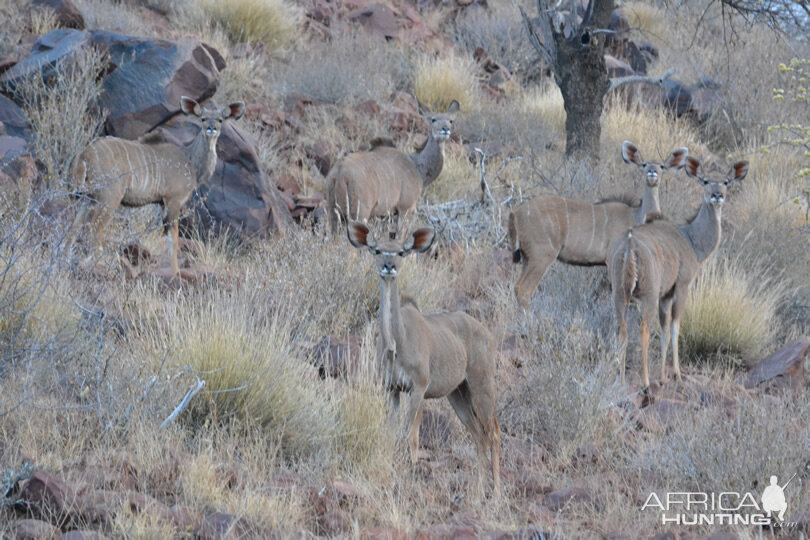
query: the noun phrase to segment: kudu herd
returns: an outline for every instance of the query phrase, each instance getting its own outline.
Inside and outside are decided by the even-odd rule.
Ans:
[[[643,161],[637,147],[625,140],[620,151],[624,161],[639,168],[645,184],[641,200],[611,199],[588,203],[553,195],[539,196],[516,207],[508,216],[508,238],[515,263],[524,263],[514,291],[518,302],[527,309],[534,291],[554,259],[572,265],[607,266],[617,327],[617,350],[624,380],[627,342],[626,309],[633,298],[641,304],[642,387],[649,388],[648,349],[651,319],[657,309],[661,328],[662,379],[666,374],[665,358],[671,337],[674,374],[679,380],[678,331],[691,285],[702,263],[718,249],[721,231],[721,211],[729,182],[744,180],[748,169],[748,162],[736,162],[725,180],[706,180],[699,162],[684,148],[675,149],[663,163]],[[404,432],[415,459],[424,399],[447,397],[460,420],[472,436],[481,464],[481,481],[487,467],[491,468],[495,491],[499,485],[500,428],[496,417],[495,340],[489,329],[463,311],[423,314],[412,300],[400,297],[397,278],[404,256],[429,250],[436,236],[432,228],[419,228],[400,242],[393,231],[388,239],[375,242],[366,223],[373,217],[405,216],[412,212],[425,187],[436,179],[442,170],[444,141],[449,140],[458,103],[454,101],[444,114],[425,115],[430,130],[426,145],[415,155],[404,154],[385,141],[375,140],[370,151],[347,154],[327,175],[327,207],[330,233],[336,232],[339,220],[345,217],[350,244],[373,252],[380,281],[379,336],[376,355],[385,387],[390,393],[393,414],[398,411],[401,390],[410,393]],[[178,274],[177,245],[179,211],[194,189],[211,178],[216,162],[216,144],[222,122],[241,117],[245,105],[240,102],[212,111],[185,97],[181,99],[181,112],[198,117],[203,127],[189,147],[182,149],[149,134],[136,142],[109,137],[96,140],[74,161],[74,181],[89,187],[88,194],[99,204],[80,210],[74,225],[93,222],[97,244],[112,211],[120,205],[138,206],[161,202],[165,207],[172,272]],[[683,168],[703,185],[703,201],[695,217],[680,227],[662,217],[658,191],[662,171]]]

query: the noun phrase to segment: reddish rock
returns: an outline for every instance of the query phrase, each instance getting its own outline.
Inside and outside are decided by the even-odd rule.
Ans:
[[[372,32],[384,38],[389,39],[398,37],[400,28],[394,13],[388,5],[376,3],[367,7],[357,9],[347,14],[345,18],[347,20],[360,23]]]
[[[65,523],[71,511],[75,508],[82,490],[67,483],[63,480],[43,470],[38,470],[33,473],[22,488],[20,499],[28,504],[40,515],[55,519],[56,523],[60,526]]]
[[[358,502],[361,497],[360,493],[355,486],[350,483],[342,481],[334,481],[332,485],[340,504],[353,504]]]
[[[51,10],[55,13],[57,22],[61,27],[72,28],[81,30],[85,28],[85,23],[82,15],[78,8],[69,0],[31,0],[31,6],[34,8],[46,8]]]
[[[789,387],[796,389],[804,387],[806,383],[804,371],[804,364],[810,345],[810,338],[804,337],[786,345],[763,360],[751,369],[745,384],[746,388],[765,386],[770,388]]]
[[[14,522],[11,526],[10,531],[13,539],[18,540],[51,540],[61,535],[61,531],[56,527],[44,521],[33,519],[21,519]]]
[[[419,444],[421,448],[434,449],[434,450],[448,447],[453,431],[453,425],[446,415],[440,412],[427,409],[423,413],[422,421],[419,427]]]
[[[56,65],[65,59],[71,58],[82,48],[90,44],[91,38],[90,34],[84,31],[68,29],[56,29],[42,36],[34,42],[29,56],[6,71],[0,78],[0,85],[5,86],[8,91],[13,93],[19,83],[32,73],[39,71],[45,80],[50,79],[56,72]]]
[[[639,428],[640,429],[654,433],[663,433],[674,428],[680,417],[687,409],[687,404],[682,401],[671,399],[662,399],[662,400],[642,409],[637,416],[636,420]]]
[[[0,94],[0,135],[15,138],[22,139],[24,143],[29,143],[33,141],[33,134],[31,126],[21,108],[8,98]],[[28,153],[26,149],[21,153]],[[6,154],[0,153],[0,157]]]
[[[547,495],[544,500],[545,505],[553,512],[558,512],[564,508],[570,503],[588,503],[592,502],[592,495],[586,490],[579,487],[567,487],[553,491]]]
[[[203,514],[200,511],[190,507],[178,505],[173,505],[170,510],[172,519],[179,532],[190,532],[198,528],[201,524],[204,518]]]
[[[360,537],[363,540],[408,540],[409,536],[403,531],[397,529],[371,528],[373,529],[368,529],[361,532]]]
[[[478,538],[477,534],[472,527],[449,524],[439,524],[417,531],[415,537],[416,540],[471,540]]]
[[[532,469],[518,470],[514,484],[516,490],[519,495],[528,499],[541,498],[545,495],[553,491],[553,489],[548,483],[544,475]]]
[[[292,196],[294,196],[301,192],[301,188],[296,180],[292,175],[288,174],[282,174],[276,178],[276,184],[280,190]]]
[[[368,100],[355,106],[354,109],[358,112],[365,115],[374,117],[379,116],[380,112],[380,107],[378,103],[374,100]]]
[[[126,501],[130,509],[134,513],[143,514],[152,517],[154,521],[167,522],[173,521],[173,514],[168,506],[148,495],[131,490],[126,492]]]
[[[314,487],[310,489],[310,501],[316,520],[316,534],[320,535],[335,536],[343,534],[351,529],[351,520],[339,506],[338,497],[333,489],[325,489]]]
[[[340,338],[333,336],[326,336],[316,346],[311,354],[313,364],[317,367],[322,378],[331,377],[349,377],[356,372],[362,341],[358,336],[348,336],[348,338]]]
[[[99,525],[103,527],[108,527],[112,522],[116,513],[122,509],[127,498],[126,494],[120,492],[107,490],[95,490],[84,493],[78,500],[76,507],[76,513],[81,522],[91,524]]]
[[[128,245],[124,247],[121,253],[128,261],[131,265],[139,266],[148,263],[152,260],[152,255],[149,250],[136,241],[132,241]],[[132,490],[135,486],[124,486]]]
[[[332,166],[332,157],[326,144],[318,142],[320,143],[317,143],[305,145],[303,149],[305,154],[308,158],[312,159],[320,173],[326,177]]]

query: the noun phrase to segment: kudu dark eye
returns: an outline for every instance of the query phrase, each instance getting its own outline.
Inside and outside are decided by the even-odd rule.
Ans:
[[[704,186],[709,184],[709,182],[705,180],[702,180]]]
[[[405,251],[399,251],[397,255],[401,257],[405,255]]]
[[[380,255],[381,254],[381,250],[377,249],[374,249],[374,253],[377,255]]]
[[[431,117],[431,122],[435,122],[434,123],[436,122],[436,118],[435,117]]]

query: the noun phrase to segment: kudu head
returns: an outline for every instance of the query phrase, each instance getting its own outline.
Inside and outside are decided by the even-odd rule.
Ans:
[[[688,153],[687,147],[680,148],[672,152],[666,161],[662,163],[656,162],[644,162],[637,147],[629,141],[623,141],[621,153],[624,161],[629,164],[634,164],[640,168],[644,174],[647,186],[653,188],[658,186],[660,178],[659,171],[664,171],[671,168],[678,169],[684,166]]]
[[[741,161],[734,164],[724,180],[717,180],[707,179],[704,175],[703,168],[698,160],[691,156],[687,158],[686,171],[688,176],[696,178],[704,187],[703,202],[714,208],[720,208],[724,202],[728,187],[731,182],[739,182],[743,180],[747,174],[749,166],[748,161]]]
[[[431,137],[438,141],[445,141],[449,139],[452,134],[452,130],[456,114],[459,110],[460,106],[456,100],[452,100],[445,113],[434,113],[426,112],[420,103],[419,111],[422,116],[428,123],[430,131]]]
[[[429,249],[433,242],[435,235],[433,228],[420,228],[413,232],[404,243],[393,239],[377,242],[371,238],[370,231],[366,225],[356,222],[349,222],[347,231],[349,240],[355,248],[367,248],[375,254],[377,272],[383,280],[395,280],[403,257],[411,253],[423,252]]]
[[[192,115],[197,117],[201,121],[204,135],[209,141],[215,142],[219,136],[222,123],[227,119],[237,120],[243,115],[245,108],[244,102],[235,102],[221,109],[210,109],[201,105],[193,99],[185,96],[180,99],[180,106],[183,113],[187,115]]]

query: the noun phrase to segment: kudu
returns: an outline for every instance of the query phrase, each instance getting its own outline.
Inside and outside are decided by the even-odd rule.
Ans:
[[[101,235],[112,217],[112,213],[118,206],[142,206],[153,203],[160,203],[165,207],[168,245],[173,276],[178,274],[178,232],[180,212],[184,204],[199,185],[209,181],[213,174],[217,161],[216,144],[224,121],[230,119],[236,120],[242,116],[245,106],[243,102],[235,102],[222,109],[207,109],[189,97],[181,97],[180,106],[183,113],[195,116],[201,121],[202,127],[189,146],[181,148],[154,134],[147,134],[137,141],[108,137],[96,139],[74,161],[72,172],[75,185],[87,187],[89,197],[98,204],[86,205],[78,214],[72,229],[89,222],[93,224],[96,245],[100,248],[102,244]]]
[[[455,117],[460,105],[454,100],[444,114],[427,114],[420,109],[420,113],[429,123],[429,134],[426,144],[417,154],[408,155],[393,147],[389,141],[375,140],[371,151],[350,153],[337,163],[327,177],[327,210],[329,217],[330,231],[335,234],[340,214],[350,220],[366,222],[372,217],[380,217],[395,213],[398,218],[410,213],[418,202],[424,188],[436,180],[443,168],[443,144],[450,138]]]
[[[717,250],[721,235],[721,212],[729,182],[743,180],[748,170],[748,162],[742,161],[734,164],[725,180],[708,180],[704,177],[699,161],[689,156],[686,165],[687,174],[698,179],[703,186],[703,201],[695,217],[686,224],[678,227],[657,215],[651,215],[648,223],[633,228],[613,245],[608,269],[618,333],[622,380],[624,380],[627,333],[625,314],[630,301],[634,298],[640,302],[641,320],[642,377],[644,388],[649,388],[648,358],[649,326],[654,313],[658,310],[661,333],[662,381],[666,376],[666,357],[669,337],[671,333],[673,365],[676,378],[681,381],[678,351],[678,340],[680,320],[686,305],[690,287],[702,263]]]
[[[394,239],[376,242],[370,236],[368,226],[352,221],[348,225],[348,236],[353,247],[370,249],[376,256],[376,269],[381,279],[380,324],[380,337],[377,343],[377,358],[384,371],[385,382],[391,396],[394,414],[399,408],[399,391],[408,391],[411,395],[405,426],[411,445],[412,457],[416,454],[424,399],[440,398],[446,396],[461,421],[471,434],[481,463],[482,480],[490,453],[494,488],[499,490],[500,429],[495,415],[496,405],[495,371],[496,361],[494,340],[490,332],[479,322],[463,312],[446,312],[423,315],[413,301],[400,299],[397,277],[403,256],[428,250],[434,239],[433,228],[416,229],[404,244]]]
[[[583,266],[607,265],[610,245],[635,224],[644,224],[646,213],[660,210],[658,190],[659,182],[659,171],[682,167],[688,152],[687,148],[676,149],[664,163],[642,161],[639,151],[631,142],[625,141],[622,146],[622,157],[626,163],[636,165],[644,176],[646,184],[641,202],[637,207],[626,201],[609,199],[592,204],[553,195],[542,195],[522,204],[510,213],[508,225],[509,239],[515,263],[523,261],[522,272],[515,286],[516,297],[521,305],[528,306],[532,295],[550,266],[555,259],[567,264]]]

